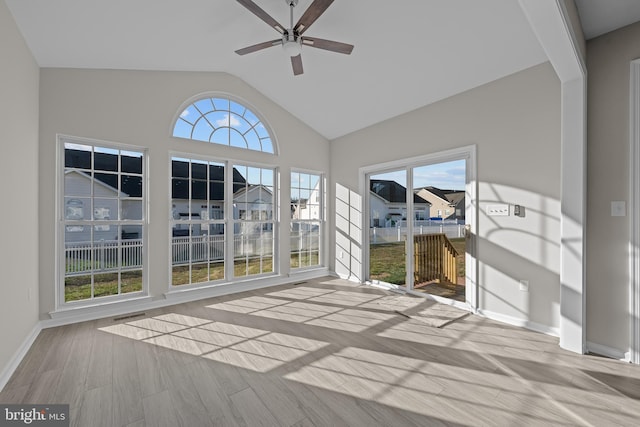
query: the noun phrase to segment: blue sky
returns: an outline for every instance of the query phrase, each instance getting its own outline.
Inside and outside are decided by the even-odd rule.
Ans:
[[[442,189],[461,190],[465,190],[465,160],[458,160],[447,162],[418,167],[414,169],[414,188],[419,188],[429,186],[433,186]],[[377,179],[394,180],[404,186],[406,186],[405,170],[372,175],[372,179]]]

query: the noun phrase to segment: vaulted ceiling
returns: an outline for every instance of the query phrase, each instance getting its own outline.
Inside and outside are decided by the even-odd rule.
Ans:
[[[354,52],[348,56],[303,46],[304,75],[293,76],[290,60],[278,45],[243,57],[233,53],[237,49],[279,37],[277,32],[234,0],[113,0],[100,2],[83,0],[5,0],[40,67],[157,70],[220,71],[238,76],[327,138],[332,139],[538,64],[547,59],[516,0],[414,0],[394,1],[372,0],[336,0],[304,35],[355,44]],[[287,28],[290,12],[285,0],[253,0],[263,9]],[[298,0],[294,21],[306,10],[313,0]]]

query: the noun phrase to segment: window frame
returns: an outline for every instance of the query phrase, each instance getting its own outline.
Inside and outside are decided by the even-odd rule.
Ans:
[[[168,201],[170,217],[168,223],[168,239],[169,243],[168,266],[168,282],[170,291],[181,290],[219,284],[227,282],[229,278],[226,258],[228,233],[228,218],[224,215],[227,210],[226,207],[228,197],[227,176],[228,162],[224,160],[195,155],[191,153],[180,153],[169,151],[168,178]],[[189,218],[182,221],[176,221],[173,215],[173,177],[172,166],[174,160],[182,160],[189,161],[190,166],[193,162],[199,163],[200,162],[205,163],[209,166],[214,163],[223,165],[225,169],[224,178],[224,194],[222,202],[222,218],[211,218],[207,220],[192,218],[193,214],[189,207]],[[224,250],[223,263],[223,277],[219,279],[196,282],[192,281],[191,267],[194,263],[190,253],[188,264],[190,268],[189,282],[184,284],[173,284],[173,270],[174,266],[173,261],[173,232],[175,224],[183,224],[188,225],[189,229],[193,226],[200,224],[217,225],[222,225],[223,229],[223,246]],[[194,200],[200,199],[192,199],[192,190],[190,184],[188,206],[192,207]],[[189,236],[189,247],[192,248],[192,235],[190,231]],[[211,210],[212,200],[205,200]],[[190,169],[188,179],[191,184],[192,177]],[[206,179],[210,183],[210,176]]]
[[[224,217],[217,223],[222,223],[224,227],[225,244],[224,263],[224,278],[212,281],[174,285],[173,280],[172,237],[174,220],[169,217],[168,226],[168,239],[169,247],[167,273],[169,292],[173,292],[194,289],[230,285],[246,280],[275,276],[279,274],[279,236],[280,224],[279,199],[280,188],[279,167],[273,164],[268,164],[235,159],[228,157],[210,156],[198,154],[191,152],[168,150],[168,195],[167,202],[170,215],[173,203],[172,192],[172,159],[177,158],[192,161],[197,161],[224,164],[225,168],[225,194],[222,213]],[[253,275],[237,276],[234,273],[235,255],[234,251],[235,233],[235,224],[240,223],[240,219],[234,219],[234,197],[233,184],[234,170],[236,166],[252,167],[273,170],[273,212],[272,219],[268,220],[273,223],[272,230],[273,235],[272,244],[272,271]]]
[[[191,97],[182,103],[174,115],[169,132],[170,136],[177,140],[181,140],[192,141],[200,143],[211,144],[215,146],[225,147],[229,149],[239,149],[245,151],[277,156],[279,153],[277,141],[275,133],[268,122],[258,111],[258,109],[249,102],[241,98],[226,92],[213,91],[198,94]],[[265,151],[261,148],[260,150],[249,148],[248,142],[246,147],[240,147],[235,145],[218,143],[211,140],[207,141],[201,139],[187,138],[175,135],[176,124],[182,119],[182,115],[188,108],[197,103],[207,99],[220,99],[227,100],[243,107],[247,111],[257,118],[258,122],[251,127],[255,127],[258,123],[262,125],[270,140],[272,151]],[[202,117],[207,113],[202,114],[201,110],[198,110]],[[236,114],[231,110],[231,106],[228,112]],[[219,112],[224,110],[215,110]]]
[[[318,264],[296,267],[291,267],[291,257],[293,253],[292,247],[290,247],[288,255],[290,272],[294,273],[326,267],[325,245],[326,235],[326,174],[321,171],[292,167],[290,171],[289,190],[289,196],[293,188],[292,177],[293,173],[313,175],[318,176],[318,194],[319,198],[318,203],[319,215],[319,219],[310,220],[295,220],[291,217],[290,224],[291,224],[288,236],[291,242],[292,227],[295,222],[304,223],[319,222],[318,249]],[[289,202],[291,206],[292,201],[290,197]]]
[[[98,306],[115,302],[132,300],[147,296],[149,292],[148,279],[148,224],[149,202],[149,183],[148,179],[149,163],[149,153],[146,147],[90,138],[56,134],[56,151],[55,214],[56,218],[55,243],[55,311],[79,307]],[[142,196],[133,198],[141,200],[141,219],[119,219],[120,212],[117,219],[99,220],[92,219],[74,220],[68,221],[65,214],[66,205],[65,178],[67,170],[65,159],[65,144],[75,144],[92,147],[92,153],[97,148],[112,150],[128,151],[142,154]],[[141,290],[125,293],[120,292],[121,283],[120,274],[123,270],[122,264],[118,266],[119,281],[118,288],[120,293],[112,295],[96,296],[92,295],[96,285],[92,283],[91,297],[82,300],[66,301],[65,289],[66,267],[65,240],[66,226],[82,222],[93,228],[100,226],[139,226],[141,230],[141,257],[142,285]],[[129,174],[119,169],[115,174],[120,178],[124,174]],[[90,171],[95,172],[95,164],[92,163]],[[93,276],[96,270],[89,270]],[[95,195],[91,194],[91,200],[95,199]],[[122,248],[121,242],[117,248]],[[119,236],[119,243],[123,239]],[[114,199],[121,200],[119,196]]]

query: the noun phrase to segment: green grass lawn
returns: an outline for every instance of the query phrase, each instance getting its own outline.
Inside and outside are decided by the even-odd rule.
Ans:
[[[84,300],[91,297],[91,275],[84,275],[80,276],[65,277],[65,302]],[[94,274],[94,297],[114,295],[118,295],[118,273]],[[142,291],[142,270],[136,270],[134,271],[127,271],[121,272],[120,282],[121,281],[120,293],[126,293]]]
[[[404,285],[406,281],[405,254],[405,242],[396,242],[392,243],[387,243],[370,245],[370,279],[377,280],[399,285]]]

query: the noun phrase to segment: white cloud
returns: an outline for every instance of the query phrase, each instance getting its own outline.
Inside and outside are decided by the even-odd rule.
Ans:
[[[190,110],[186,109],[180,114],[180,117],[184,118],[184,117],[188,116],[190,112],[188,111]]]
[[[216,126],[217,127],[221,127],[225,126],[230,127],[236,127],[240,125],[240,123],[238,119],[233,116],[228,115],[230,114],[225,114],[223,118],[218,120],[215,122]]]

